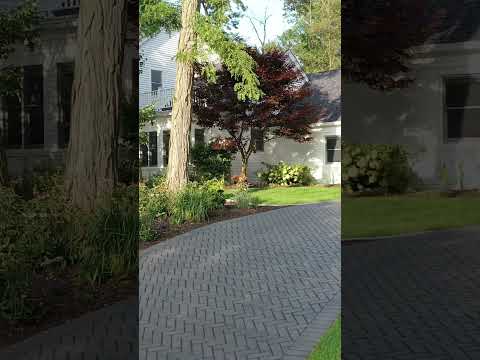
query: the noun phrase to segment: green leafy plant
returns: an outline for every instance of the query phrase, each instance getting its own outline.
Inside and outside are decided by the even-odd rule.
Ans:
[[[266,168],[264,171],[258,173],[257,176],[263,181],[268,184],[283,185],[283,186],[298,185],[309,185],[313,182],[313,178],[311,174],[311,170],[308,166],[300,164],[287,164],[283,162],[279,162],[277,165],[264,164]]]
[[[231,163],[233,158],[232,152],[224,149],[215,149],[209,144],[195,144],[191,150],[191,160],[193,167],[191,174],[192,180],[203,181],[207,180],[228,178],[230,174]]]
[[[50,180],[45,174],[44,178],[34,178],[32,182],[36,190],[32,199],[26,200],[9,187],[0,187],[0,234],[0,288],[5,289],[0,294],[0,318],[10,320],[41,316],[42,309],[33,291],[34,279],[39,278],[48,279],[51,273],[64,272],[67,267],[70,274],[81,282],[87,282],[94,286],[98,286],[110,279],[134,275],[137,269],[139,219],[138,208],[138,186],[118,187],[112,197],[92,213],[86,213],[72,207],[65,195],[63,183],[54,174]]]
[[[75,246],[72,252],[72,258],[81,267],[80,276],[94,286],[98,285],[109,279],[123,277],[136,272],[138,268],[138,240],[139,230],[138,197],[137,186],[128,187],[124,186],[117,189],[110,200],[101,208],[97,209],[93,215],[84,215],[77,224],[84,229],[77,229],[82,236],[76,238]]]
[[[170,211],[170,218],[172,223],[179,224],[185,222],[203,222],[208,218],[212,211],[223,207],[225,199],[223,192],[216,189],[216,185],[209,183],[203,185],[191,184],[187,185],[183,190],[176,194],[175,194]]]
[[[354,192],[377,191],[387,193],[403,193],[416,182],[416,176],[411,168],[408,158],[408,153],[402,146],[398,145],[370,144],[348,144],[342,143],[342,185],[343,189],[349,192]]]
[[[251,194],[246,190],[239,190],[234,194],[233,198],[232,198],[234,202],[236,207],[241,209],[252,208],[256,208],[260,204],[260,200],[258,197],[254,196]]]
[[[158,177],[151,179],[152,183],[148,185],[140,184],[139,189],[139,215],[140,223],[139,236],[141,241],[145,242],[152,241],[154,236],[154,224],[157,219],[168,216],[169,206],[171,200],[164,181],[164,178]]]

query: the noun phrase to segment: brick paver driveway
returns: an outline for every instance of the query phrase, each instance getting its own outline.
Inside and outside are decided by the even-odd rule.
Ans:
[[[181,359],[304,359],[314,343],[338,313],[340,284],[340,247],[339,230],[340,218],[338,202],[326,204],[289,207],[207,226],[150,248],[141,256],[140,273],[140,360]]]
[[[117,304],[79,318],[0,351],[0,359],[17,360],[114,360],[211,359],[304,359],[327,326],[339,315],[340,268],[339,203],[319,205],[290,207],[210,225],[155,246],[144,253],[140,261],[140,307],[136,299]],[[140,334],[140,357],[138,346]]]
[[[370,359],[415,360],[480,359],[480,228],[466,230],[452,230],[419,235],[345,244],[342,245],[342,344],[344,360]]]

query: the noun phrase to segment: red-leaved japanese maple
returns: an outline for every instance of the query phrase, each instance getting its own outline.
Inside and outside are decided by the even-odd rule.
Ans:
[[[262,54],[253,49],[247,50],[257,63],[256,71],[260,84],[260,88],[265,95],[258,101],[240,101],[234,89],[236,81],[225,68],[217,70],[216,83],[210,83],[199,72],[194,84],[195,101],[194,106],[194,112],[197,118],[197,124],[203,127],[220,129],[224,135],[216,139],[217,145],[223,147],[228,146],[231,150],[239,152],[242,161],[241,178],[247,179],[248,162],[252,153],[256,152],[256,139],[251,137],[252,129],[263,137],[263,141],[268,142],[281,137],[292,139],[298,142],[307,142],[311,140],[311,126],[322,118],[322,109],[313,106],[310,100],[311,92],[308,82],[286,53],[278,49],[274,49]]]

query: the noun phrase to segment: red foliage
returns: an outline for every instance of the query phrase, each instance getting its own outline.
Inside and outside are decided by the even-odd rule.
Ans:
[[[236,147],[234,139],[230,138],[222,138],[218,137],[214,139],[213,139],[210,145],[213,150],[222,150],[234,152],[236,149]]]
[[[240,152],[242,159],[248,159],[251,153],[255,151],[255,142],[250,141],[250,129],[254,128],[263,131],[266,142],[278,137],[286,137],[299,142],[310,141],[311,127],[319,118],[319,114],[324,110],[314,107],[307,99],[311,94],[309,83],[305,81],[303,75],[290,60],[287,54],[279,50],[273,50],[264,54],[260,54],[254,49],[247,49],[257,63],[256,72],[264,95],[259,102],[239,100],[234,89],[236,81],[224,67],[217,72],[217,82],[209,83],[201,75],[196,78],[194,85],[195,98],[194,109],[200,126],[211,128],[215,127],[228,133],[223,140]]]

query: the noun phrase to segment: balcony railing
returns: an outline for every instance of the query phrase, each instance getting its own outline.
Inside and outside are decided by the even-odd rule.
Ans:
[[[58,0],[56,8],[52,9],[52,13],[56,16],[74,15],[78,14],[80,5],[80,0]]]
[[[157,112],[168,111],[172,109],[174,92],[173,87],[168,89],[160,89],[150,92],[140,94],[139,103],[140,108],[143,108],[149,105],[154,105]]]

